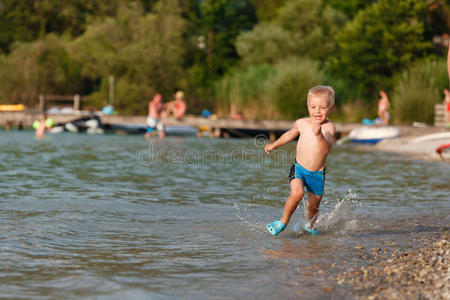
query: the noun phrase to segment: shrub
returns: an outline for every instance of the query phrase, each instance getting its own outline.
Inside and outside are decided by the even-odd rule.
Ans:
[[[268,85],[275,74],[273,67],[266,65],[257,65],[246,69],[235,70],[234,72],[229,74],[216,84],[215,92],[218,102],[218,107],[219,113],[227,115],[230,113],[230,107],[233,106],[239,111],[243,113],[246,118],[269,118],[274,116],[273,104],[267,94]]]
[[[313,60],[305,58],[301,59],[295,58],[289,58],[275,65],[276,76],[271,83],[269,89],[269,93],[276,108],[285,118],[291,119],[295,119],[308,116],[307,103],[307,96],[308,90],[312,87],[322,83],[323,73],[319,68],[319,63]]]
[[[444,88],[448,86],[445,59],[430,60],[432,61],[425,60],[416,63],[406,70],[397,77],[395,87],[392,96],[392,105],[394,110],[395,120],[404,123],[415,121],[425,122],[432,124],[434,116],[434,105],[442,101],[442,92]]]

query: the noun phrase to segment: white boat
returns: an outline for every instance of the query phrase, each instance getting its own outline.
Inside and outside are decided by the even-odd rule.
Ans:
[[[374,126],[363,126],[352,130],[349,135],[350,140],[355,143],[366,143],[375,144],[384,139],[396,138],[400,136],[400,132],[398,128],[391,126],[376,127]]]

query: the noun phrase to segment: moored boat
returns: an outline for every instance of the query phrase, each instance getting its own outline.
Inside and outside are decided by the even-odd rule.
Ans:
[[[363,126],[352,130],[349,135],[350,140],[355,143],[364,143],[375,144],[384,139],[396,138],[400,136],[400,132],[398,128],[391,126],[376,127],[374,126]]]

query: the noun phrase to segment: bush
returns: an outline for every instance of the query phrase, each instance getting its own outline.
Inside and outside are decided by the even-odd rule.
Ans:
[[[426,122],[432,125],[434,116],[434,105],[442,101],[442,92],[444,88],[448,87],[446,68],[446,63],[444,59],[428,60],[418,62],[403,72],[397,77],[395,87],[392,96],[392,105],[394,110],[395,120],[405,124],[414,121]]]
[[[268,65],[257,65],[246,69],[237,70],[229,74],[216,84],[215,92],[217,99],[219,113],[226,115],[230,113],[231,106],[234,106],[236,110],[242,112],[246,118],[269,118],[274,116],[274,111],[273,104],[267,94],[268,85],[275,74],[274,68]]]
[[[0,74],[0,97],[2,101],[9,100],[9,102],[20,102],[32,107],[36,104],[39,94],[72,94],[79,93],[78,88],[83,87],[80,64],[72,59],[63,40],[53,35],[49,35],[33,43],[16,43],[11,53],[7,56],[2,56],[0,60],[0,66],[2,71]]]
[[[286,118],[291,119],[295,119],[308,116],[307,103],[307,98],[308,90],[312,87],[322,83],[323,73],[319,68],[319,63],[313,60],[305,58],[301,59],[295,58],[289,58],[275,65],[276,76],[270,85],[269,92],[278,111]]]

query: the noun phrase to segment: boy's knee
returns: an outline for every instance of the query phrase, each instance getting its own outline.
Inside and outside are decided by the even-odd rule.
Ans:
[[[300,190],[301,191],[291,191],[291,192],[290,196],[294,199],[298,201],[301,201],[304,195],[304,192]]]
[[[312,198],[308,197],[307,206],[308,209],[318,209],[319,205],[320,205],[321,197],[315,197],[311,199]]]

